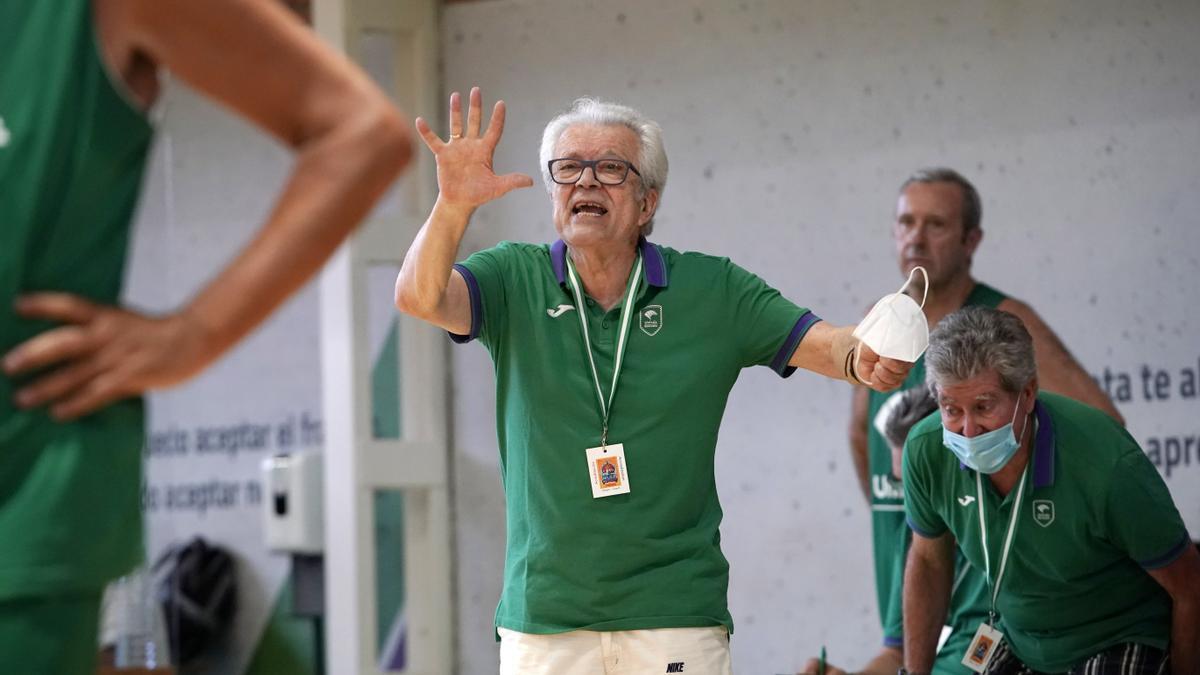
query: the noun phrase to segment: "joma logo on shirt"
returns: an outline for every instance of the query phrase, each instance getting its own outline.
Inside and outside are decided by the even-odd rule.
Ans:
[[[675,662],[667,664],[666,672],[667,673],[680,673],[684,672],[684,662]]]

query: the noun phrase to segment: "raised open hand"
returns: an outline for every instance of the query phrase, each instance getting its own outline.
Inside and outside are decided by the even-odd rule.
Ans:
[[[472,209],[500,197],[514,189],[533,186],[533,181],[528,175],[513,173],[497,176],[493,167],[494,152],[502,134],[505,118],[505,106],[502,100],[496,102],[487,130],[481,134],[481,95],[479,87],[471,89],[465,130],[463,124],[460,93],[454,91],[450,98],[450,138],[445,141],[435,134],[423,118],[416,118],[416,128],[425,143],[436,157],[439,192],[439,200],[447,204]]]

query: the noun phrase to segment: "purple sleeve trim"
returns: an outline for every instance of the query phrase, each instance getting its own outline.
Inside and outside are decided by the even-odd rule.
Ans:
[[[895,636],[886,636],[885,634],[882,643],[884,647],[895,648],[903,648],[903,638]]]
[[[468,268],[460,264],[454,264],[453,269],[458,271],[463,277],[468,287],[471,310],[471,327],[468,335],[463,335],[452,333],[448,333],[451,340],[458,344],[468,343],[478,337],[483,321],[481,296],[478,283],[475,277]]]
[[[769,366],[782,377],[787,378],[797,369],[793,366],[789,366],[788,363],[792,355],[804,336],[811,326],[822,320],[810,311],[806,311],[797,321],[789,335]]]
[[[906,522],[911,530],[915,533],[925,538],[931,539],[939,537],[944,531],[936,533],[926,531],[916,525],[911,518],[906,518]]]
[[[1160,569],[1169,565],[1179,558],[1189,547],[1193,545],[1189,535],[1185,532],[1181,540],[1175,545],[1165,554],[1145,561],[1138,561],[1139,565],[1147,570]]]

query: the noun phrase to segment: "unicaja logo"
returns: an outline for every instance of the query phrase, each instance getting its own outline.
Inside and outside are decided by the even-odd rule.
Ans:
[[[874,474],[872,477],[872,491],[875,498],[880,500],[899,499],[903,499],[904,495],[902,484],[896,481],[886,474]]]
[[[658,333],[661,329],[663,324],[663,310],[661,305],[648,305],[639,313],[639,326],[643,332],[652,337]]]
[[[1054,522],[1055,516],[1055,511],[1054,504],[1051,500],[1039,499],[1033,501],[1033,517],[1036,523],[1043,527],[1047,527]]]

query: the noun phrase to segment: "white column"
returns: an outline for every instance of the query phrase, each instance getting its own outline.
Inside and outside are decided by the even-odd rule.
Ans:
[[[374,439],[371,422],[371,363],[366,334],[368,301],[367,271],[373,264],[397,266],[437,195],[432,162],[417,138],[416,160],[397,190],[399,205],[381,209],[339,250],[323,272],[320,283],[323,408],[325,440],[326,624],[327,671],[331,674],[383,674],[378,655],[379,633],[388,629],[377,624],[373,497],[376,490],[404,490],[405,500],[405,610],[408,618],[407,665],[403,672],[415,675],[444,675],[452,671],[452,615],[446,389],[448,366],[445,337],[429,326],[405,318],[400,321],[402,439]],[[380,74],[377,62],[371,72],[411,117],[436,114],[441,103],[437,78],[437,0],[316,0],[313,5],[314,27],[325,40],[362,62],[364,40],[385,41],[389,63]],[[396,311],[389,306],[369,306],[371,312]]]

